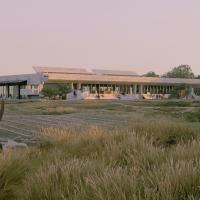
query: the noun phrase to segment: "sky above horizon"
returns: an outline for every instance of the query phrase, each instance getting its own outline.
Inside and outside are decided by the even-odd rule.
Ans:
[[[160,74],[167,72],[173,67],[182,64],[187,64],[191,66],[195,74],[200,74],[200,11],[200,0],[83,0],[0,0],[0,75],[10,74],[31,73],[33,72],[32,66],[72,67],[112,69],[113,70],[129,70],[136,71],[139,75],[149,71],[154,71]]]

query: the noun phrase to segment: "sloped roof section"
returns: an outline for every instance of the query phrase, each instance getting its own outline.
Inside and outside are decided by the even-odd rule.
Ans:
[[[93,74],[104,75],[108,75],[123,76],[138,76],[136,72],[132,71],[124,71],[116,70],[118,71],[112,70],[108,70],[96,69],[91,70],[95,73]]]
[[[79,68],[69,68],[53,67],[46,67],[34,66],[33,69],[34,69],[36,73],[62,73],[77,74],[86,74],[90,73],[85,69]]]

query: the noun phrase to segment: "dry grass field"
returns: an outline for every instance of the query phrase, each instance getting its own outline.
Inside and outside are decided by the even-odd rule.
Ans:
[[[174,101],[79,101],[75,102],[57,101],[28,102],[7,104],[4,118],[0,125],[0,139],[11,138],[32,145],[26,149],[22,149],[0,154],[0,199],[27,199],[31,200],[44,199],[69,199],[108,200],[145,199],[149,200],[200,199],[200,101]]]
[[[156,120],[156,118],[172,118],[176,120],[191,122],[196,122],[195,126],[197,126],[200,121],[199,107],[200,105],[199,101],[126,101],[79,101],[75,102],[57,101],[34,101],[36,102],[12,103],[6,105],[4,120],[0,123],[0,139],[6,138],[26,142],[31,144],[35,142],[35,137],[42,128],[48,127],[79,126],[84,124],[95,125],[102,127],[126,127],[129,121],[133,121],[139,117],[144,118],[144,122],[150,116]]]

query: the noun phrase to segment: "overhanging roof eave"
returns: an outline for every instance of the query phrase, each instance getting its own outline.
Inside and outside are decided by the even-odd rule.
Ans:
[[[6,85],[10,86],[21,85],[27,85],[27,80],[21,80],[17,81],[2,81],[0,82],[0,86],[8,86]]]

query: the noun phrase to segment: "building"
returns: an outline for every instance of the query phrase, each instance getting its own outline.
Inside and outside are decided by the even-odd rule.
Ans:
[[[18,75],[6,76],[0,77],[0,97],[5,98],[28,98],[39,97],[44,84],[70,84],[73,92],[67,95],[67,99],[93,99],[97,98],[108,99],[113,99],[118,98],[125,99],[150,98],[148,99],[161,98],[167,98],[173,91],[174,87],[183,85],[190,87],[192,96],[195,98],[198,98],[194,92],[200,87],[200,79],[184,79],[174,78],[146,77],[138,76],[135,72],[129,71],[96,70],[90,70],[74,68],[61,68],[39,67],[33,67],[36,73],[32,74]]]

